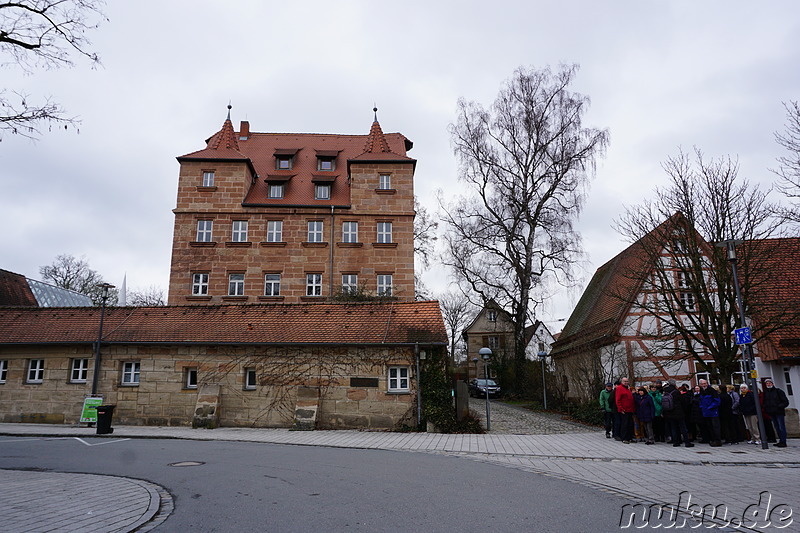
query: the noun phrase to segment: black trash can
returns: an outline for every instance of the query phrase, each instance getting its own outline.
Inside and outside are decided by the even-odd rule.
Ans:
[[[115,405],[102,405],[96,407],[97,417],[97,423],[96,434],[109,434],[113,433],[113,429],[111,426]]]

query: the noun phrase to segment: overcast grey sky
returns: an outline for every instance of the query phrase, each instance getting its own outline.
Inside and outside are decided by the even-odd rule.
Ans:
[[[417,159],[416,193],[429,210],[436,211],[435,190],[458,191],[457,166],[447,131],[460,97],[490,105],[503,81],[520,65],[541,67],[562,62],[582,65],[573,89],[589,96],[593,102],[584,123],[611,130],[611,143],[606,157],[601,160],[579,225],[587,252],[583,285],[556,297],[542,318],[549,320],[567,316],[594,270],[626,246],[611,227],[626,205],[638,203],[667,179],[659,164],[668,156],[697,145],[710,156],[738,155],[741,175],[768,186],[775,178],[768,170],[781,152],[772,135],[786,123],[782,101],[800,99],[800,1],[751,2],[726,0],[698,1],[442,1],[372,2],[154,1],[114,2],[106,8],[109,21],[91,36],[104,66],[94,70],[79,60],[73,70],[42,71],[26,76],[12,67],[1,70],[3,87],[28,92],[32,98],[50,95],[83,121],[79,131],[46,131],[37,142],[4,134],[0,143],[0,221],[4,230],[0,267],[38,279],[38,269],[63,252],[84,258],[109,281],[119,286],[126,272],[129,288],[167,287],[178,167],[175,157],[204,147],[204,140],[220,128],[230,99],[234,124],[249,119],[253,131],[367,134],[375,102],[384,132],[401,132],[415,143],[409,155]],[[434,292],[447,285],[446,273],[434,269],[423,276]]]

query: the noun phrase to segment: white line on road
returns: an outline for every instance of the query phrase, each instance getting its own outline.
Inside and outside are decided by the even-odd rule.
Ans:
[[[77,440],[87,446],[96,446],[113,443],[123,442],[129,440],[131,440],[127,438],[123,439],[110,440],[106,440],[106,441],[93,444],[87,442],[81,438],[77,437],[74,437],[75,440]]]

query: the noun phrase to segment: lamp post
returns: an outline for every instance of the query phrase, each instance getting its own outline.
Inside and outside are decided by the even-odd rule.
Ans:
[[[484,347],[479,350],[479,354],[483,360],[484,364],[485,378],[485,398],[486,406],[487,432],[491,431],[490,416],[489,389],[488,380],[488,363],[493,351],[487,347]]]
[[[107,283],[103,283],[96,286],[102,289],[100,322],[99,327],[98,338],[95,347],[95,355],[91,395],[96,397],[99,378],[100,364],[101,358],[100,345],[102,338],[104,315],[109,290],[115,287],[114,285]]]
[[[755,376],[756,367],[755,362],[754,355],[751,344],[743,344],[742,349],[745,367],[748,371],[750,386],[755,399],[756,412],[761,440],[762,449],[768,449],[768,444],[766,436],[764,421],[758,394],[757,380]],[[740,241],[732,240],[726,240],[717,245],[724,245],[727,250],[727,257],[731,264],[733,282],[735,289],[740,318],[740,327],[746,327],[744,306],[743,305],[741,292],[738,280],[737,267],[737,260],[735,246]]]
[[[548,353],[542,350],[538,352],[538,356],[541,361],[542,380],[543,392],[543,404],[544,410],[547,410],[546,384],[545,373],[545,361]]]

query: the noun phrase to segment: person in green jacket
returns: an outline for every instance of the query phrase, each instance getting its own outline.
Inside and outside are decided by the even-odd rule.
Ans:
[[[599,399],[599,403],[604,415],[604,427],[605,425],[606,438],[611,438],[611,433],[613,425],[614,405],[613,407],[614,399],[613,383],[606,383],[605,388],[600,392]]]
[[[652,397],[655,408],[655,416],[653,422],[653,426],[655,438],[655,441],[660,442],[665,442],[665,425],[662,413],[662,396],[661,385],[660,383],[652,382],[649,387],[648,393]]]

